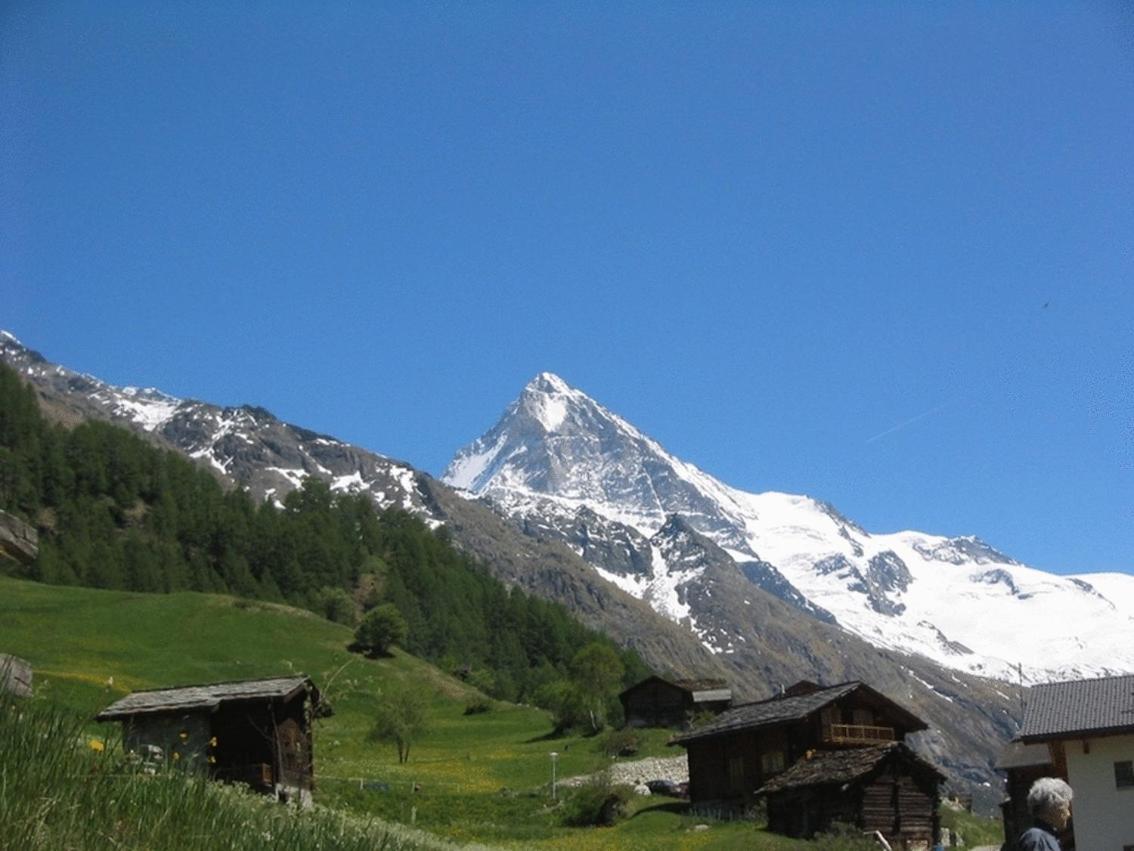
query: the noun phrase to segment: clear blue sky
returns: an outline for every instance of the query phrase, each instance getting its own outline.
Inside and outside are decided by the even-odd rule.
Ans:
[[[0,7],[0,324],[51,359],[105,378],[226,404],[259,403],[284,418],[440,472],[455,449],[482,433],[535,372],[553,370],[708,472],[742,489],[798,491],[828,500],[871,530],[976,534],[1032,565],[1062,571],[1134,570],[1134,13],[1130,3],[217,3],[7,2]]]

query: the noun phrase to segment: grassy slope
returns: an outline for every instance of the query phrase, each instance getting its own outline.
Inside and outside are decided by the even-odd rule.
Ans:
[[[34,666],[37,697],[91,714],[132,689],[301,672],[310,674],[331,700],[336,714],[316,723],[317,798],[326,804],[403,821],[460,840],[476,840],[528,848],[726,849],[741,843],[754,848],[805,848],[809,845],[759,834],[746,824],[716,825],[706,832],[689,832],[693,820],[645,798],[634,818],[613,829],[585,830],[560,828],[539,787],[549,780],[549,750],[560,752],[560,777],[590,772],[604,764],[592,741],[578,738],[546,739],[550,727],[546,714],[536,708],[502,705],[487,714],[464,716],[464,706],[477,692],[416,658],[397,652],[389,659],[367,660],[346,651],[351,631],[292,608],[192,593],[150,595],[42,585],[0,577],[0,650],[26,658]],[[383,687],[396,681],[418,683],[431,691],[431,731],[413,747],[409,764],[398,766],[393,746],[368,743],[364,738]],[[390,784],[388,793],[358,789],[360,777]]]

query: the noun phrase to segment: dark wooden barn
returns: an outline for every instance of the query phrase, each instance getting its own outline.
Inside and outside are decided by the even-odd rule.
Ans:
[[[732,694],[726,681],[717,679],[683,680],[667,680],[658,676],[652,676],[624,690],[619,696],[627,725],[635,727],[684,727],[697,715],[703,713],[719,713],[731,706]]]
[[[773,777],[789,769],[810,752],[868,747],[904,740],[908,734],[928,728],[922,720],[860,681],[825,687],[802,681],[773,699],[733,707],[710,722],[672,740],[687,749],[690,775],[690,796],[693,804],[742,807],[753,800],[756,792]]]
[[[325,706],[320,706],[318,690],[306,675],[228,682],[133,692],[96,715],[96,721],[122,721],[125,749],[144,761],[170,761],[218,780],[245,783],[259,791],[285,799],[309,803],[314,786],[312,719],[315,713],[330,714]]]
[[[837,823],[853,825],[863,832],[882,834],[893,849],[930,849],[939,837],[939,787],[945,776],[901,742],[891,742],[886,744],[842,750],[817,751],[770,779],[758,793],[767,798],[769,830],[795,837],[809,838]]]

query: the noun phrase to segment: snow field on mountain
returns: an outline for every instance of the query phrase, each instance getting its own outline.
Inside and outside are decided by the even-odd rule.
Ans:
[[[487,496],[509,515],[538,519],[547,512],[568,518],[583,507],[652,538],[671,514],[678,514],[740,562],[761,560],[774,566],[808,601],[831,612],[843,627],[880,647],[919,654],[956,669],[1007,680],[1037,681],[1134,671],[1134,578],[1115,573],[1081,578],[1056,576],[1016,563],[974,538],[950,538],[911,531],[872,535],[811,497],[774,492],[749,493],[731,487],[670,454],[654,440],[557,377],[544,373],[532,381],[489,432],[456,455],[443,480],[476,496]],[[692,623],[697,614],[678,600],[677,588],[700,578],[679,564],[659,563],[656,547],[650,577],[626,575],[595,565],[600,574],[675,621]]]

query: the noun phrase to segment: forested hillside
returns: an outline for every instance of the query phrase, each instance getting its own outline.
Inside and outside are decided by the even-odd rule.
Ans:
[[[154,592],[185,590],[222,592],[301,605],[348,624],[360,611],[382,603],[394,603],[409,624],[405,650],[450,667],[468,667],[481,687],[506,700],[530,700],[540,687],[563,677],[575,652],[590,642],[611,643],[571,618],[561,606],[509,590],[451,545],[444,530],[434,531],[408,513],[391,510],[379,514],[367,497],[334,492],[314,478],[285,498],[282,509],[268,501],[257,505],[243,490],[225,490],[212,474],[117,427],[91,421],[69,429],[48,423],[40,413],[35,392],[10,369],[0,365],[0,508],[32,522],[40,534],[39,558],[28,567],[8,566],[8,572],[49,583]],[[647,672],[635,653],[619,651],[628,682]]]

